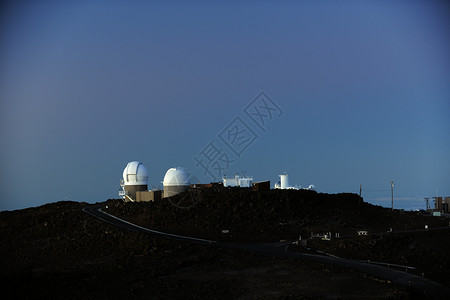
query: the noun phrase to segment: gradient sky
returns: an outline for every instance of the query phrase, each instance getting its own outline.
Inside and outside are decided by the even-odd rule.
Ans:
[[[358,192],[362,183],[365,201],[386,206],[390,205],[390,180],[395,182],[395,208],[425,208],[423,196],[450,195],[450,5],[444,1],[294,1],[281,4],[274,1],[234,1],[222,2],[148,1],[11,1],[0,8],[0,181],[2,192],[0,210],[18,209],[66,199],[93,203],[116,197],[122,172],[128,161],[141,160],[149,170],[150,186],[159,186],[168,167],[182,166],[205,182],[211,181],[194,160],[211,141],[234,161],[224,173],[230,175],[244,170],[256,180],[278,181],[277,175],[287,171],[291,184],[306,185],[315,184],[319,192]],[[221,140],[219,135],[238,116],[258,137],[238,158]],[[244,109],[263,90],[284,112],[267,121],[263,132],[245,113]]]

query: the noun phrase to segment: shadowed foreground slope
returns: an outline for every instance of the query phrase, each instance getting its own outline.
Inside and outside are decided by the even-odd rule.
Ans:
[[[35,208],[0,213],[0,255],[2,259],[1,279],[4,284],[4,293],[10,297],[16,296],[27,297],[104,298],[245,298],[284,298],[288,296],[304,297],[357,298],[410,298],[418,294],[409,290],[357,272],[328,265],[273,257],[230,249],[224,249],[164,239],[147,234],[125,231],[95,219],[81,211],[85,203],[59,202]],[[114,201],[108,201],[109,206],[118,204],[123,209],[143,208],[142,204],[124,204]],[[170,214],[178,214],[174,211],[159,211],[170,223]],[[156,205],[164,205],[164,203],[147,204],[147,211]],[[183,223],[180,219],[173,218],[173,222]],[[200,201],[195,207],[202,210]],[[184,211],[185,219],[190,216]],[[151,213],[158,214],[155,208]]]

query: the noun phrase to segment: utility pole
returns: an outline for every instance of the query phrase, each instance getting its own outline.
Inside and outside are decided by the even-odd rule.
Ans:
[[[391,209],[393,212],[393,196],[394,182],[392,181],[390,182],[391,186]]]
[[[428,210],[430,208],[429,203],[429,199],[431,198],[424,198],[426,202],[426,210]]]
[[[362,196],[362,184],[360,184],[360,190],[359,194],[360,198],[358,201],[358,208],[360,214],[361,209],[361,205],[362,199],[361,194]]]

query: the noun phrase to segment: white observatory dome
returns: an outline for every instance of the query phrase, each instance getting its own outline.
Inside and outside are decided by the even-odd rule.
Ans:
[[[127,185],[148,185],[148,173],[147,169],[141,162],[137,161],[131,161],[133,162],[129,162],[123,172],[123,176],[124,184]]]
[[[179,167],[177,168],[170,168],[166,173],[164,177],[163,184],[163,186],[189,186],[191,177],[183,168]]]

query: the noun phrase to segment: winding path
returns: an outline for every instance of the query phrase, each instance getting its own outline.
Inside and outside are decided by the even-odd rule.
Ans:
[[[332,257],[301,253],[292,252],[287,249],[291,242],[269,243],[264,244],[244,243],[229,243],[178,235],[152,230],[129,222],[107,213],[102,210],[105,206],[104,204],[97,204],[83,208],[83,211],[103,221],[111,224],[117,227],[132,231],[147,233],[160,236],[165,238],[201,244],[212,245],[223,248],[242,250],[257,252],[275,256],[306,260],[315,262],[331,264],[342,267],[351,268],[391,282],[405,286],[409,286],[421,292],[427,297],[434,299],[450,299],[450,289],[436,282],[408,273],[380,266],[362,262]]]

